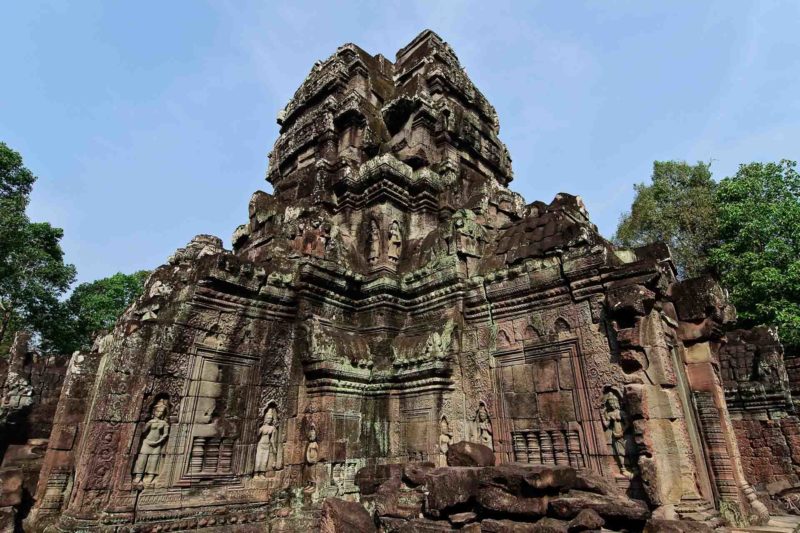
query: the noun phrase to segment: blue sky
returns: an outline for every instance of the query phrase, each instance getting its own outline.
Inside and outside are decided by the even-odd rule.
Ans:
[[[4,2],[0,27],[0,49],[4,50],[0,99],[0,139],[21,153],[37,176],[30,214],[64,228],[66,258],[78,267],[80,281],[156,266],[197,233],[215,233],[229,245],[232,231],[247,219],[247,202],[253,190],[271,190],[264,180],[268,153],[278,133],[275,118],[316,61],[327,57],[344,41],[390,57],[424,28],[431,28],[452,45],[472,79],[499,111],[502,138],[511,150],[515,175],[512,187],[530,200],[550,201],[560,190],[581,195],[603,235],[612,235],[619,217],[631,204],[633,183],[648,180],[653,160],[711,160],[716,178],[734,173],[739,163],[757,160],[797,159],[800,134],[800,2],[729,1],[450,2],[208,2],[171,0],[167,2]]]

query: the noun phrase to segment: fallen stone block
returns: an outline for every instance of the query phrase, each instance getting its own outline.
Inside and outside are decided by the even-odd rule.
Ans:
[[[486,446],[479,444],[462,441],[449,446],[446,456],[448,466],[469,466],[473,467],[492,466],[495,464],[495,459],[494,452]]]
[[[582,509],[575,518],[570,521],[568,525],[568,529],[569,533],[577,533],[587,531],[591,531],[600,530],[605,523],[602,517],[595,511],[591,509]]]
[[[645,526],[643,533],[712,533],[713,531],[709,526],[703,523],[699,522],[680,520],[649,520]]]
[[[328,498],[323,502],[320,525],[320,533],[366,533],[378,531],[372,518],[365,508],[358,502],[347,501],[336,498]]]

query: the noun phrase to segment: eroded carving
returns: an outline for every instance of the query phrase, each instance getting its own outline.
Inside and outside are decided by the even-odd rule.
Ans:
[[[169,403],[167,399],[163,398],[157,401],[152,409],[152,417],[145,423],[142,433],[142,439],[133,469],[133,479],[134,483],[152,484],[158,475],[163,450],[169,436],[169,424],[166,419],[168,411]]]
[[[485,403],[481,401],[478,408],[473,417],[473,426],[472,433],[474,442],[484,445],[491,449],[494,449],[492,422]]]
[[[265,477],[267,472],[282,469],[283,465],[282,450],[279,431],[279,425],[277,409],[274,403],[270,403],[267,408],[264,417],[263,423],[259,429],[259,440],[257,446],[255,468],[256,477]]]
[[[307,465],[313,465],[317,463],[319,459],[319,444],[317,441],[318,438],[316,428],[313,424],[311,424],[306,434],[307,442],[305,453],[305,460]]]
[[[388,235],[388,250],[387,255],[390,260],[397,262],[401,256],[402,250],[403,238],[401,232],[399,223],[395,220],[391,224]]]
[[[621,408],[621,398],[618,392],[610,388],[603,396],[601,410],[601,420],[610,437],[610,444],[613,455],[621,474],[626,477],[632,477],[633,473],[628,468],[628,433],[631,427],[630,419],[626,412]]]

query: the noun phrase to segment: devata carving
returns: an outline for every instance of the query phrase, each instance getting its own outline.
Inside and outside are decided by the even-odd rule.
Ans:
[[[168,408],[168,400],[162,398],[156,402],[152,410],[152,418],[145,423],[142,433],[142,439],[133,469],[133,483],[151,484],[159,474],[159,466],[163,449],[169,436],[169,425],[166,419]]]
[[[280,134],[269,156],[268,179],[273,193],[255,192],[248,206],[249,220],[235,230],[231,251],[216,236],[200,235],[152,273],[143,294],[119,320],[90,370],[81,370],[79,386],[63,388],[36,505],[45,506],[45,487],[61,486],[63,471],[74,472],[68,497],[46,499],[57,531],[133,530],[162,531],[217,529],[318,531],[322,498],[336,494],[354,502],[369,497],[357,488],[365,477],[409,460],[444,464],[444,453],[461,440],[487,445],[496,461],[581,468],[611,480],[628,494],[685,514],[692,505],[741,509],[741,519],[762,523],[766,517],[743,470],[724,391],[718,380],[720,336],[733,316],[724,291],[710,279],[678,281],[666,245],[621,250],[599,235],[579,197],[560,192],[550,203],[525,201],[508,187],[514,174],[495,110],[467,76],[453,50],[437,34],[426,30],[389,60],[348,43],[314,67],[279,116]],[[766,345],[747,362],[724,368],[728,381],[736,377],[736,400],[743,406],[762,406],[761,420],[772,424],[778,398],[787,403],[779,359]],[[780,432],[796,435],[784,405]],[[162,391],[165,399],[150,406],[153,391]],[[176,408],[167,420],[167,396]],[[150,409],[150,421],[136,420]]]
[[[380,230],[376,221],[373,218],[370,222],[368,241],[367,239],[369,252],[367,260],[371,263],[375,263],[379,260],[381,252],[381,243]]]
[[[390,260],[397,262],[401,256],[402,248],[402,235],[400,231],[400,227],[397,221],[393,221],[390,227],[388,237],[388,256]]]
[[[601,415],[601,419],[604,427],[610,435],[610,443],[614,458],[622,475],[628,477],[633,475],[626,464],[628,459],[627,448],[627,433],[630,427],[630,421],[626,412],[621,408],[620,397],[616,391],[609,389],[603,397],[603,401]]]
[[[312,424],[309,428],[307,434],[307,442],[305,454],[305,460],[307,465],[313,465],[317,463],[319,459],[319,445],[317,441],[317,436],[316,427]]]
[[[255,469],[256,477],[264,477],[267,472],[281,469],[282,465],[281,446],[278,425],[277,410],[274,404],[270,404],[265,413],[263,423],[259,429],[259,433],[260,437],[257,446]]]
[[[491,449],[494,449],[492,424],[485,402],[481,401],[477,410],[473,418],[473,438],[474,442],[485,445]]]
[[[434,331],[426,340],[423,350],[423,354],[428,358],[441,359],[446,357],[451,344],[454,325],[453,321],[449,320],[445,325],[441,333]]]
[[[441,466],[446,466],[446,455],[450,446],[453,442],[453,438],[447,418],[443,416],[440,421],[440,431],[438,439],[438,449],[439,455],[436,462]]]

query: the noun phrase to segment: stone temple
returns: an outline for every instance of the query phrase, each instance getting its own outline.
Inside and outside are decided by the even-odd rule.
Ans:
[[[249,221],[235,230],[230,251],[215,236],[199,235],[153,272],[142,295],[90,352],[72,355],[56,406],[25,526],[32,531],[369,531],[576,531],[609,529],[639,531],[648,519],[694,518],[698,529],[764,523],[769,517],[763,487],[778,480],[798,481],[793,459],[752,487],[747,477],[763,475],[739,449],[767,422],[783,436],[777,410],[798,429],[779,344],[772,342],[773,364],[753,363],[753,342],[725,343],[724,332],[736,317],[723,290],[710,279],[677,280],[668,249],[662,245],[620,250],[598,234],[579,197],[559,193],[551,203],[527,203],[509,188],[513,171],[495,110],[466,75],[451,47],[427,30],[398,52],[394,62],[347,43],[313,69],[278,117],[281,133],[270,154],[267,178],[274,193],[256,192],[249,203]],[[750,383],[752,365],[781,374],[758,388]],[[753,405],[760,415],[748,420]]]

